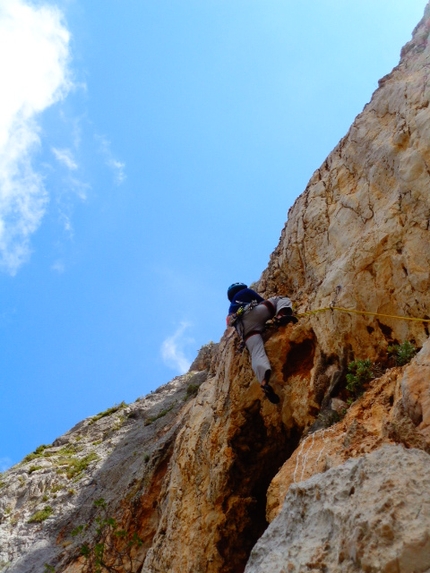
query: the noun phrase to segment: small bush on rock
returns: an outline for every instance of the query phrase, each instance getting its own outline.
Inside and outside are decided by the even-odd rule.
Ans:
[[[346,376],[347,383],[346,388],[355,398],[359,397],[364,391],[364,385],[374,378],[372,370],[372,362],[368,359],[363,360],[358,360],[351,362],[348,366],[348,372]]]
[[[410,362],[413,357],[414,357],[418,350],[413,343],[409,341],[406,341],[401,344],[397,344],[388,346],[387,350],[389,355],[393,356],[398,366],[402,366]]]
[[[53,511],[52,507],[48,506],[47,506],[42,510],[40,510],[35,513],[29,518],[28,523],[41,523],[52,515]]]

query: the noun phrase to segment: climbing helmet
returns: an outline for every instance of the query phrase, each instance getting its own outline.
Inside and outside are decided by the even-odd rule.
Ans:
[[[230,285],[227,291],[227,296],[230,302],[232,302],[233,298],[239,291],[244,289],[247,288],[247,285],[243,283],[232,283],[234,284]]]

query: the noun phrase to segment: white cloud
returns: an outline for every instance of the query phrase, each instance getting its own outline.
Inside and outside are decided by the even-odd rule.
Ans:
[[[74,159],[72,151],[68,149],[62,149],[52,148],[52,151],[58,161],[70,170],[75,170],[79,167]]]
[[[184,347],[188,344],[194,341],[190,338],[184,337],[184,334],[187,328],[191,327],[190,323],[182,322],[174,334],[166,339],[162,344],[161,351],[163,360],[168,367],[178,370],[181,374],[186,373],[189,369],[191,362],[186,357],[184,353]]]
[[[69,47],[70,34],[63,23],[61,11],[51,5],[34,5],[21,0],[0,0],[0,75],[2,86],[0,93],[0,267],[14,275],[20,265],[28,259],[30,252],[29,238],[39,226],[45,211],[48,197],[41,175],[35,171],[32,161],[40,143],[39,135],[38,114],[64,97],[72,86],[68,73]]]
[[[60,274],[63,274],[65,270],[65,266],[62,260],[57,260],[51,267],[52,270],[55,271]]]
[[[99,142],[100,146],[100,150],[105,159],[106,165],[113,171],[116,184],[120,185],[124,182],[126,178],[125,171],[125,163],[121,162],[114,158],[110,146],[110,142],[103,136],[96,136],[96,138]]]
[[[70,187],[73,191],[79,198],[81,201],[85,201],[87,198],[87,193],[90,188],[91,190],[91,185],[80,180],[71,177],[70,182]]]

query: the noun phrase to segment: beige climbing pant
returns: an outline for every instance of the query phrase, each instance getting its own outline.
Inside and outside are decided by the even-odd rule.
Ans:
[[[284,308],[292,308],[291,301],[288,297],[272,297],[254,307],[242,317],[243,335],[246,345],[251,357],[251,366],[260,384],[263,382],[267,371],[271,372],[271,366],[264,347],[264,342],[261,334],[263,331],[266,322],[275,316]]]

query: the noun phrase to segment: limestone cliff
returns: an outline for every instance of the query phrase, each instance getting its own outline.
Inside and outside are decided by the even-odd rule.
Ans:
[[[243,573],[322,571],[430,572],[430,497],[428,479],[430,456],[430,343],[428,339],[430,296],[430,87],[428,81],[430,61],[430,6],[403,51],[399,65],[379,82],[379,88],[344,138],[315,173],[292,208],[278,244],[257,286],[264,295],[286,294],[292,298],[300,323],[266,330],[266,346],[273,368],[273,382],[282,402],[276,406],[265,400],[250,368],[248,355],[240,350],[235,331],[227,330],[219,344],[204,348],[188,373],[133,404],[123,405],[82,422],[51,445],[39,449],[0,478],[0,558],[7,573],[81,573],[101,571],[137,573]],[[361,390],[346,385],[351,363],[367,360],[369,374]],[[397,362],[394,350],[407,341],[420,352]]]

